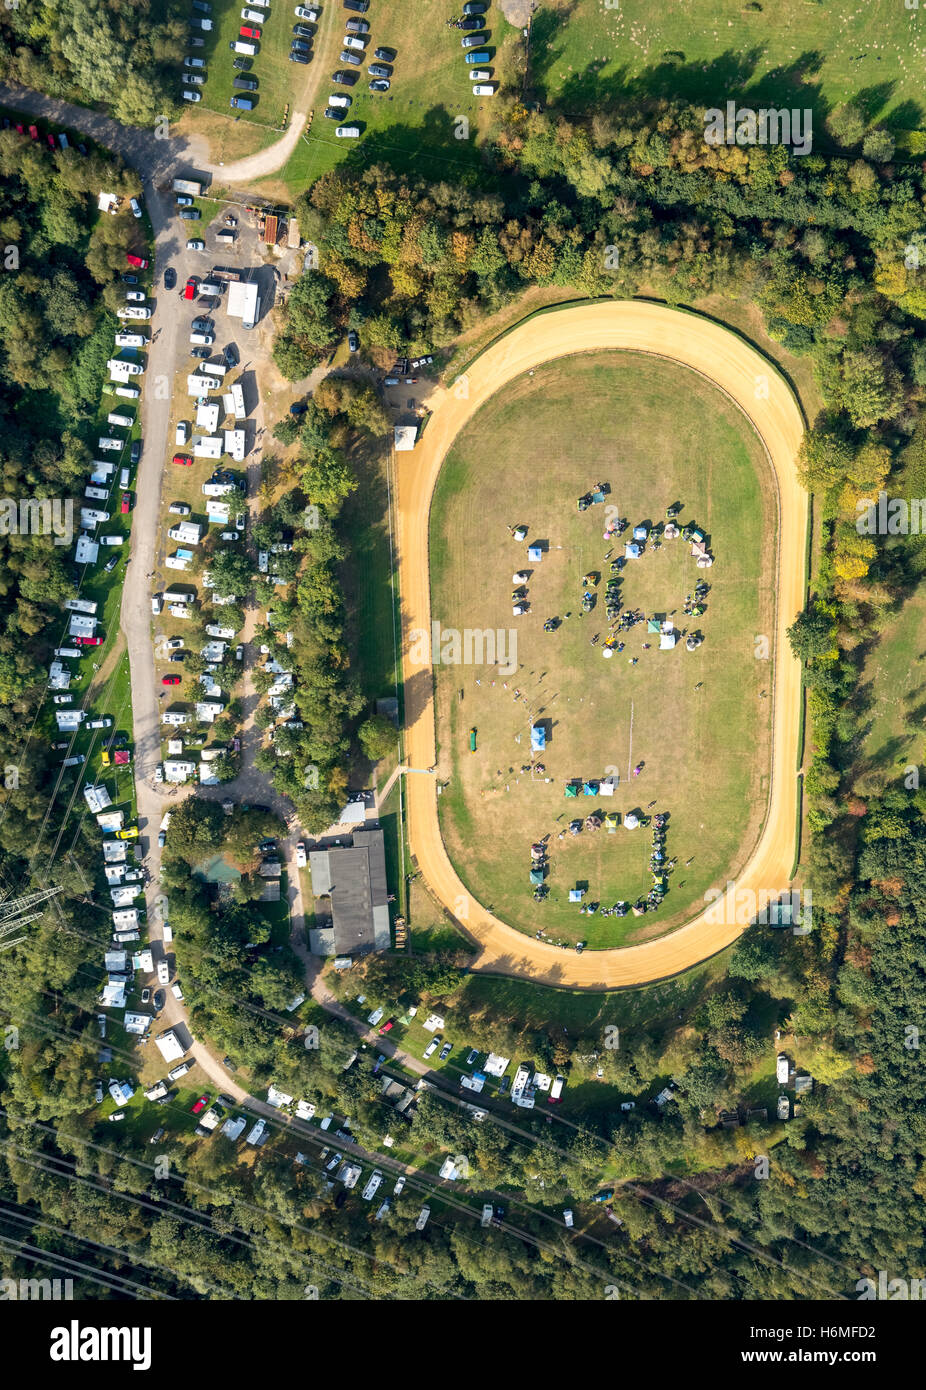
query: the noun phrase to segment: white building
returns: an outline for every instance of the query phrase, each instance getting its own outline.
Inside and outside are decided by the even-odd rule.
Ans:
[[[255,281],[230,283],[227,305],[227,312],[230,317],[236,317],[242,319],[242,326],[247,329],[254,327],[258,319],[260,308],[258,285]]]
[[[417,438],[417,425],[395,425],[394,430],[394,448],[396,452],[410,451],[414,449]]]
[[[98,558],[99,548],[98,543],[92,540],[87,536],[82,534],[78,537],[75,549],[75,563],[80,564],[95,564]]]
[[[207,436],[194,435],[192,441],[194,457],[214,460],[218,460],[222,457],[223,449],[223,439],[221,435]]]
[[[173,759],[166,759],[163,764],[164,780],[171,783],[182,783],[195,774],[196,766],[192,761]]]
[[[243,429],[224,430],[224,444],[225,452],[231,455],[232,459],[237,462],[242,462],[245,457],[245,433]]]
[[[218,426],[221,413],[219,403],[211,401],[200,402],[197,407],[195,418],[196,425],[210,435],[214,434]]]
[[[173,1030],[169,1030],[155,1038],[156,1045],[165,1061],[170,1062],[178,1061],[184,1054],[184,1049],[177,1038]]]

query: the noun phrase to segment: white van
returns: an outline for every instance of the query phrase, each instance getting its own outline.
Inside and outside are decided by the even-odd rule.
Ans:
[[[140,397],[140,391],[137,387],[121,386],[115,389],[115,394],[120,397],[137,401]]]
[[[183,1061],[167,1073],[169,1080],[174,1081],[179,1079],[190,1071],[193,1065],[192,1061]]]
[[[118,427],[127,428],[131,428],[133,422],[133,418],[126,414],[119,412],[110,412],[107,417],[107,423]]]
[[[131,209],[135,218],[140,219],[142,216],[142,212],[137,198],[133,197],[130,200]]]
[[[338,126],[335,131],[336,138],[360,138],[360,129],[356,126]]]
[[[206,281],[199,284],[199,294],[209,296],[220,296],[223,292],[225,287],[224,284],[219,282]]]
[[[229,45],[236,54],[248,56],[255,56],[257,52],[257,48],[255,44],[250,43],[239,40]]]
[[[125,489],[129,487],[130,477],[130,472],[129,468],[125,467],[120,470],[119,485],[121,488]]]
[[[106,501],[109,495],[106,489],[94,486],[86,486],[84,495],[89,498],[96,500]]]
[[[151,599],[151,610],[154,615],[160,615],[163,605],[163,601],[160,595],[154,594]]]
[[[189,437],[189,427],[188,423],[184,421],[179,421],[176,427],[175,436],[175,444],[179,446],[186,445]]]
[[[205,333],[191,333],[189,337],[189,342],[194,345],[210,346],[215,342],[215,338],[213,334]]]

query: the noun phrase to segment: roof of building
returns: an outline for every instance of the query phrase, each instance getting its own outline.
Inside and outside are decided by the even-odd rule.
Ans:
[[[332,929],[324,935],[332,939],[337,954],[389,948],[390,935],[383,831],[378,828],[358,829],[353,833],[351,845],[312,851],[309,856],[314,896],[330,898]]]

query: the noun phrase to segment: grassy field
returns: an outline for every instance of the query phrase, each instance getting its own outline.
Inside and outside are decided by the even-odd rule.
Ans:
[[[203,101],[197,105],[197,112],[207,108],[231,118],[280,129],[285,126],[288,113],[304,82],[307,67],[288,61],[295,18],[292,5],[280,3],[272,7],[264,24],[258,25],[240,19],[245,0],[213,0],[211,17],[215,27],[211,32],[204,34],[205,46],[190,52],[207,60],[207,81],[200,89]],[[247,72],[239,72],[232,66],[237,55],[229,49],[229,44],[238,40],[241,26],[261,29],[261,40],[245,39],[241,41],[256,44],[258,51]],[[257,78],[259,85],[257,92],[235,91],[232,80],[239,76]],[[257,101],[252,111],[232,109],[229,104],[231,96],[242,96]]]
[[[445,25],[452,10],[436,0],[425,0],[415,8],[413,23],[406,8],[377,2],[365,17],[371,24],[367,53],[372,62],[375,47],[386,46],[396,50],[389,93],[370,93],[366,64],[353,70],[359,75],[354,88],[320,87],[311,129],[297,147],[280,176],[294,196],[341,161],[372,163],[384,158],[400,169],[417,169],[430,178],[468,179],[474,177],[479,164],[478,141],[491,123],[492,99],[473,96],[461,44],[462,32]],[[489,63],[493,82],[506,86],[519,81],[514,53],[519,32],[506,22],[498,6],[491,6],[487,16]],[[323,116],[328,91],[340,91],[353,97],[343,122],[361,126],[361,141],[338,140],[333,132],[338,123]],[[316,59],[330,73],[337,69],[342,29],[327,44],[320,48]]]
[[[437,486],[431,517],[432,618],[448,629],[511,629],[511,574],[526,567],[531,613],[517,620],[515,670],[508,676],[491,667],[436,666],[439,771],[450,780],[439,802],[444,839],[465,884],[481,902],[522,931],[544,930],[555,940],[612,946],[668,930],[690,916],[708,888],[735,874],[754,844],[766,807],[768,775],[771,667],[756,657],[756,636],[772,633],[776,517],[772,481],[760,446],[737,411],[707,384],[677,366],[639,358],[602,356],[562,360],[523,378],[480,411],[449,454]],[[661,521],[670,502],[683,504],[682,520],[701,524],[717,562],[709,572],[699,571],[681,539],[628,563],[621,595],[622,606],[672,617],[678,631],[701,630],[706,640],[696,652],[657,650],[659,638],[636,628],[624,635],[625,651],[604,662],[600,653],[608,631],[603,595],[609,567],[602,535],[606,506],[578,514],[575,498],[600,480],[611,484],[609,505],[632,524]],[[594,811],[647,814],[652,804],[670,815],[666,852],[678,862],[663,909],[643,919],[587,916],[567,902],[567,890],[585,884],[587,902],[633,901],[651,887],[649,831],[589,831],[561,837],[571,820]],[[528,878],[531,842],[548,837],[550,898],[542,905],[533,903]],[[565,781],[620,776],[614,797],[564,798]],[[532,721],[546,725],[545,774],[527,772]],[[533,564],[505,528],[521,521],[544,547],[543,561]],[[686,620],[683,601],[701,576],[711,584],[703,617]],[[602,575],[595,611],[581,615],[582,578],[591,571]],[[543,633],[544,618],[562,617],[559,631]],[[470,727],[477,728],[477,753],[469,753]]]
[[[862,784],[872,788],[902,777],[904,766],[921,764],[923,756],[922,719],[926,709],[926,596],[921,589],[906,601],[886,633],[868,656],[863,672],[861,688],[866,698],[866,735],[858,762],[859,775],[864,779]]]
[[[739,0],[681,0],[661,8],[640,0],[619,0],[619,4],[581,5],[572,0],[553,0],[535,13],[530,42],[530,81],[543,102],[574,110],[605,105],[610,94],[681,98],[713,107],[732,99],[744,104],[811,107],[817,119],[817,135],[827,110],[851,97],[861,97],[870,119],[884,120],[898,130],[924,125],[922,90],[923,59],[926,54],[926,14],[894,0],[871,0],[840,8],[813,0],[784,0],[750,9]]]

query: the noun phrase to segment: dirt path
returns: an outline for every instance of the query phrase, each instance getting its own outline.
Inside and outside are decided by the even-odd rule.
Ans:
[[[779,545],[772,767],[769,815],[755,850],[735,886],[759,894],[781,894],[789,885],[795,849],[795,785],[801,691],[800,665],[791,655],[785,631],[803,605],[808,498],[797,481],[794,463],[804,428],[801,410],[787,383],[757,351],[728,330],[707,319],[644,301],[610,301],[567,308],[529,320],[491,347],[468,368],[466,398],[438,388],[425,403],[433,413],[415,451],[396,455],[398,552],[406,715],[406,763],[412,768],[428,768],[436,762],[435,722],[430,674],[410,661],[410,633],[430,626],[428,527],[431,498],[444,456],[469,418],[509,381],[536,366],[562,356],[583,351],[624,350],[658,355],[693,369],[724,391],[750,419],[765,447],[778,480]],[[736,921],[735,889],[685,926],[660,939],[617,950],[568,953],[523,935],[473,901],[453,868],[440,835],[435,779],[409,776],[406,781],[410,849],[433,893],[458,919],[460,901],[469,904],[465,931],[480,950],[472,968],[526,978],[549,985],[597,990],[637,985],[675,975],[733,943],[744,927]]]

